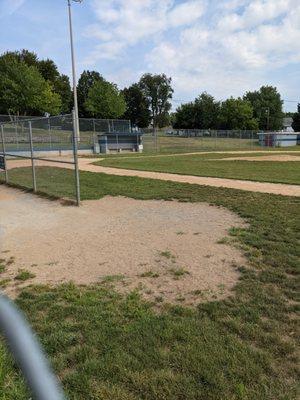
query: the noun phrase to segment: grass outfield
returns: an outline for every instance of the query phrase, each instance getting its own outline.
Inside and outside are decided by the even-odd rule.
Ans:
[[[300,164],[297,162],[249,161],[242,161],[238,160],[232,161],[220,161],[221,158],[233,157],[233,154],[218,154],[214,153],[210,154],[200,154],[191,155],[177,155],[173,157],[168,156],[144,157],[107,157],[103,160],[96,163],[98,165],[129,169],[172,173],[210,177],[226,178],[279,183],[300,184]],[[269,155],[269,153],[256,153],[252,154],[238,154],[237,157],[249,156],[254,157],[260,155]]]
[[[300,377],[297,350],[300,336],[297,315],[299,311],[299,233],[300,201],[296,198],[169,182],[81,172],[82,199],[96,199],[106,195],[126,196],[138,199],[155,199],[203,202],[226,207],[244,218],[249,224],[247,228],[230,230],[232,243],[242,248],[249,262],[249,266],[239,265],[241,277],[231,297],[225,300],[200,304],[193,310],[179,306],[168,307],[159,315],[134,292],[125,298],[117,294],[109,284],[87,287],[63,285],[53,289],[46,287],[33,287],[23,291],[17,301],[35,328],[70,399],[157,400],[253,400],[293,400],[298,398],[297,385]],[[0,378],[1,398],[7,400],[23,400],[29,397],[18,372],[2,345],[0,349]],[[73,175],[71,171],[53,168],[38,167],[38,188],[51,195],[64,195],[73,193]],[[15,183],[25,179],[30,187],[30,168],[9,171]]]

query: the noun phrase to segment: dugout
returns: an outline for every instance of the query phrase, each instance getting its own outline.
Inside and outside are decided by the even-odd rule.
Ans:
[[[97,141],[95,144],[94,153],[102,153],[106,154],[112,152],[132,151],[133,152],[142,152],[143,150],[142,137],[142,133],[137,132],[133,133],[113,132],[115,133],[111,133],[101,134],[97,135]]]
[[[267,132],[269,133],[263,132],[265,133],[260,133],[258,134],[259,138],[259,142],[261,146],[266,147],[284,147],[295,146],[297,145],[298,133],[286,132]]]

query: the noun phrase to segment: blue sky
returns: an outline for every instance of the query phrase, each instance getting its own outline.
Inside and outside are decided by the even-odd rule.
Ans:
[[[263,84],[276,85],[285,100],[285,109],[292,111],[296,109],[296,101],[300,101],[300,0],[84,0],[82,4],[73,3],[73,9],[78,76],[83,69],[96,69],[106,78],[115,82],[122,88],[137,80],[145,72],[164,72],[173,78],[175,107],[184,101],[189,101],[203,91],[211,93],[218,99],[242,95],[245,91],[259,88]],[[0,52],[25,48],[36,52],[40,58],[52,58],[57,64],[61,72],[70,75],[70,58],[66,0],[0,0]]]

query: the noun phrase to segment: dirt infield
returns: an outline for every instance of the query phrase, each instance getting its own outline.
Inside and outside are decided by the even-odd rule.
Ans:
[[[102,173],[121,176],[131,176],[177,182],[211,186],[216,187],[222,187],[263,193],[276,194],[287,196],[300,196],[300,185],[295,185],[261,182],[231,179],[185,175],[136,170],[132,170],[94,165],[93,163],[101,160],[101,158],[79,158],[79,170],[97,173]],[[8,163],[8,168],[27,167],[31,165],[29,160],[10,160]],[[49,164],[49,163],[42,161],[36,161],[36,166],[48,166],[64,168],[73,168],[73,166],[66,164],[55,163],[55,159],[54,162]]]
[[[162,302],[193,304],[211,298],[221,298],[226,297],[240,276],[235,265],[243,265],[245,261],[239,250],[221,241],[230,227],[245,226],[240,218],[227,210],[201,203],[196,204],[161,201],[142,201],[117,197],[107,197],[100,200],[84,202],[82,207],[65,207],[56,202],[51,202],[0,184],[0,259],[6,270],[0,274],[0,280],[8,280],[5,290],[10,295],[16,294],[19,288],[32,283],[51,284],[72,281],[78,284],[101,283],[107,284],[114,283],[123,292],[138,288],[146,299]],[[23,283],[15,279],[20,268],[32,273],[36,276]]]
[[[253,157],[235,157],[216,159],[212,159],[215,161],[236,161],[234,160],[243,161],[253,161],[258,162],[256,161],[285,162],[300,162],[300,153],[297,157],[297,155],[283,154],[273,154],[271,155],[265,155],[261,156],[261,155]]]

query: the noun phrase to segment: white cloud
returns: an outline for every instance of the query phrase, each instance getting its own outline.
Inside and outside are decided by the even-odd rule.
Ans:
[[[93,53],[88,56],[87,63],[95,62],[100,59],[116,57],[123,50],[140,42],[161,34],[169,30],[189,25],[199,19],[203,15],[205,7],[205,0],[191,0],[176,4],[175,0],[146,0],[142,1],[138,0],[93,0],[92,4],[95,14],[100,22],[98,28],[95,24],[87,28],[85,34],[92,38],[101,40],[101,43],[97,44]],[[118,43],[118,53],[112,48]],[[104,31],[107,35],[107,39],[105,38]]]
[[[25,2],[25,0],[2,0],[0,4],[0,18],[3,17],[11,15],[17,11]]]
[[[92,5],[98,22],[88,27],[84,34],[96,42],[94,48],[85,61],[87,65],[92,65],[103,59],[110,59],[115,68],[119,62],[122,73],[113,74],[119,83],[128,84],[129,76],[133,81],[134,73],[129,73],[131,67],[138,74],[142,67],[145,71],[164,72],[172,76],[178,96],[192,96],[205,89],[220,97],[226,97],[230,95],[239,95],[262,84],[273,83],[271,74],[281,68],[300,62],[300,0],[172,0],[93,0]],[[141,51],[138,70],[132,65],[122,63],[127,51],[134,46]],[[286,89],[287,85],[282,79],[281,86]]]

